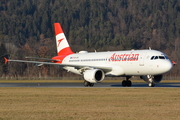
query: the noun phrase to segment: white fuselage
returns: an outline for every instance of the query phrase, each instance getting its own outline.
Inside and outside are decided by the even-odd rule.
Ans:
[[[138,76],[145,75],[158,75],[163,74],[171,70],[172,68],[172,63],[167,57],[165,54],[159,51],[153,50],[132,50],[130,51],[121,51],[101,52],[82,53],[78,53],[69,55],[63,59],[62,63],[65,64],[83,65],[92,66],[98,66],[98,68],[105,67],[110,67],[113,69],[110,71],[105,72],[106,76],[133,76],[140,75]],[[64,67],[64,69],[77,74],[81,74],[81,70],[74,68],[76,67]]]

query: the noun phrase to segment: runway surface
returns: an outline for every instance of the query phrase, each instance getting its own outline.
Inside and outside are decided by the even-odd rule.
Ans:
[[[84,87],[83,82],[81,83],[0,83],[0,87],[29,87],[44,88],[86,88],[88,87]],[[97,83],[92,87],[99,88],[125,88],[123,87],[122,87],[121,83]],[[174,88],[176,87],[180,87],[180,83],[158,83],[160,84],[156,84],[155,87],[170,87]],[[133,83],[131,87],[132,88],[136,87],[138,88],[147,87],[149,88],[147,83]]]

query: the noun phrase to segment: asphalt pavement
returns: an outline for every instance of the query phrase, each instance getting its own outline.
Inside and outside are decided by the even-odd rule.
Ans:
[[[0,87],[30,87],[43,88],[41,87],[46,88],[88,88],[83,85],[83,81],[82,83],[0,83]],[[97,83],[92,87],[99,88],[125,88],[120,84],[122,83]],[[154,86],[156,87],[170,87],[175,88],[180,87],[180,83],[159,83]],[[135,88],[133,87],[140,88],[146,87],[151,88],[147,86],[149,85],[148,84],[144,82],[145,83],[132,83],[132,86],[130,87],[126,87],[129,88]]]

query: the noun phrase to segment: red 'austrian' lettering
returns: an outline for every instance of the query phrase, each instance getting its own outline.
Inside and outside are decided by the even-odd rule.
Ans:
[[[115,62],[116,61],[138,61],[139,54],[131,54],[133,53],[129,54],[118,54],[114,53],[109,59],[109,61]]]

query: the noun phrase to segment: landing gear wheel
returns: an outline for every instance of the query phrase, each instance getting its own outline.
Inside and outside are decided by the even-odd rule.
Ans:
[[[126,87],[126,80],[123,80],[122,82],[122,86],[125,87]]]
[[[123,80],[122,82],[122,86],[124,87],[128,86],[126,87],[131,87],[132,83],[130,80]]]
[[[127,82],[126,80],[127,87],[131,87],[132,83],[129,79]]]
[[[147,85],[149,85],[149,87],[154,87],[155,85],[155,84],[151,82]]]
[[[94,86],[94,83],[89,83],[89,86],[92,87]]]
[[[94,83],[91,83],[85,80],[84,82],[84,86],[87,87],[89,86],[92,87],[94,86]]]
[[[88,81],[84,81],[84,86],[87,87],[89,86],[89,82]]]

